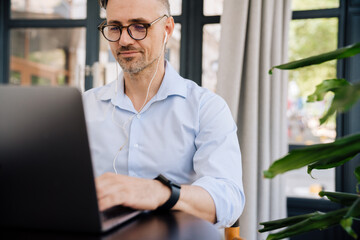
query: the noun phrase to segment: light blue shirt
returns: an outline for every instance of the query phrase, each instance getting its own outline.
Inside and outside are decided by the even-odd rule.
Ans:
[[[107,172],[114,172],[113,161],[120,147],[125,144],[124,148],[119,153],[115,162],[117,173],[137,177],[152,179],[161,173],[169,179],[179,184],[190,184],[202,187],[212,196],[216,207],[217,226],[222,227],[232,225],[239,217],[243,210],[245,199],[243,190],[241,156],[236,132],[237,128],[232,118],[229,108],[223,99],[210,91],[198,86],[195,82],[182,78],[167,61],[164,78],[156,95],[149,101],[138,115],[131,101],[124,93],[123,74],[119,78],[117,85],[115,81],[105,86],[92,89],[84,93],[84,104],[90,144],[94,169],[97,176]],[[115,86],[119,87],[116,95]]]

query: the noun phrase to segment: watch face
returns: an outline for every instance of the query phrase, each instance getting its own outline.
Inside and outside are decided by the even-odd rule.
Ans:
[[[154,179],[157,180],[158,180],[165,185],[169,187],[171,187],[171,182],[165,177],[161,174],[159,175]]]

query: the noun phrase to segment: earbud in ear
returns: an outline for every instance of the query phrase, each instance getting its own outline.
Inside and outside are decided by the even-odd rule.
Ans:
[[[164,45],[166,43],[168,35],[166,31],[165,30],[165,34]]]

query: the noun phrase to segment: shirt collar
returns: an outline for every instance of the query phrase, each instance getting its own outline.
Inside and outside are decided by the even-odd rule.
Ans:
[[[167,60],[165,63],[165,72],[163,80],[161,85],[156,96],[156,100],[160,100],[165,99],[169,96],[177,95],[186,98],[187,94],[187,88],[185,80],[181,77],[171,65]]]
[[[165,99],[169,96],[177,95],[186,98],[187,94],[187,88],[185,80],[180,76],[167,60],[165,62],[165,72],[163,80],[161,85],[157,93],[154,98],[155,101],[159,101]],[[125,109],[127,108],[128,103],[128,99],[124,93],[124,84],[123,71],[119,75],[118,79],[103,87],[99,92],[99,99],[105,101],[111,100],[113,104]],[[115,89],[117,88],[117,94]]]

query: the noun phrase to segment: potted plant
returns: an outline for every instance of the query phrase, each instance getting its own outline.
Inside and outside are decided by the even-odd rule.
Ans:
[[[347,233],[355,239],[359,237],[352,227],[353,221],[359,220],[360,214],[360,165],[354,169],[354,173],[358,182],[356,189],[357,194],[322,191],[318,194],[322,197],[327,197],[330,201],[341,204],[344,207],[327,213],[318,212],[286,218],[278,220],[259,223],[264,226],[258,232],[265,232],[285,228],[277,232],[269,234],[266,240],[282,239],[317,229],[326,229],[339,223]],[[275,161],[264,173],[264,178],[273,178],[279,174],[306,166],[309,175],[313,169],[327,169],[339,166],[353,159],[360,151],[360,134],[355,134],[340,138],[331,143],[318,144],[291,151],[285,156]],[[307,102],[322,101],[327,92],[333,92],[334,96],[329,108],[320,120],[320,124],[324,124],[331,115],[349,110],[360,98],[360,83],[352,84],[345,79],[327,79],[317,86],[315,92],[308,96]],[[331,60],[348,58],[360,53],[360,42],[355,44],[333,51],[273,67],[269,72],[270,75],[274,69],[289,70],[300,68],[323,63]]]

